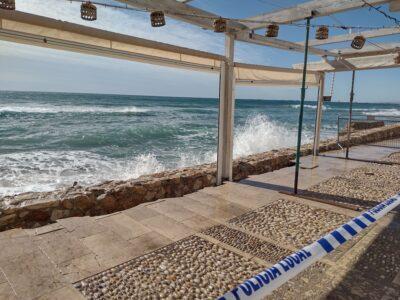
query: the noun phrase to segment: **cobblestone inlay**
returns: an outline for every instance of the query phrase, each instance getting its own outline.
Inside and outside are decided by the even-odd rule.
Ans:
[[[329,200],[344,203],[357,205],[366,208],[374,206],[378,203],[396,194],[400,189],[400,165],[390,165],[368,164],[368,165],[352,170],[342,175],[331,178],[308,189],[304,194],[307,195]]]
[[[255,263],[221,247],[196,236],[192,236],[185,239],[157,250],[149,254],[134,259],[76,283],[75,287],[85,296],[89,299],[214,299],[265,268]]]
[[[273,294],[266,299],[284,300],[289,299],[319,299],[320,292],[326,288],[326,282],[329,281],[327,273],[326,273],[329,267],[325,264],[320,262],[316,262],[305,270],[273,292]]]
[[[210,228],[203,232],[203,233],[212,237],[224,243],[241,250],[245,252],[258,257],[273,264],[274,264],[281,260],[293,252],[285,249],[268,242],[260,240],[259,238],[251,236],[245,233],[238,230],[233,229],[223,225],[217,225]]]
[[[255,234],[259,234],[284,246],[291,245],[297,248],[302,247],[312,242],[350,219],[348,216],[318,208],[311,207],[307,205],[296,203],[292,201],[280,199],[272,204],[260,208],[256,210],[230,220],[229,222],[234,225],[249,231]]]

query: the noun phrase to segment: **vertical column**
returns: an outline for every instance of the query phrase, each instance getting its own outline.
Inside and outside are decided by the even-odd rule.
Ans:
[[[314,135],[313,150],[313,156],[317,156],[319,152],[320,138],[321,123],[322,119],[323,103],[324,92],[325,82],[325,73],[321,72],[320,75],[319,80],[318,99],[316,112],[315,127]]]
[[[347,128],[347,136],[346,155],[346,159],[350,158],[349,157],[350,139],[351,135],[351,131],[352,113],[352,109],[354,97],[354,92],[355,76],[355,72],[353,69],[352,74],[352,80],[350,96],[349,111],[349,118]]]
[[[234,67],[234,35],[226,34],[225,49],[226,62],[221,63],[219,105],[219,117],[218,140],[217,167],[217,185],[219,185],[225,180],[232,180],[233,142],[234,116],[234,108],[235,104],[234,89],[235,80]]]

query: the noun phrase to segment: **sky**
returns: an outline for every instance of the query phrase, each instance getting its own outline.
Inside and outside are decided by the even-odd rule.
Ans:
[[[0,41],[0,90],[68,92],[101,93],[140,95],[203,97],[218,97],[218,76],[213,74],[170,68],[55,50]],[[17,10],[36,14],[139,37],[220,54],[224,52],[224,36],[167,17],[167,26],[159,28],[151,28],[148,13],[123,10],[98,6],[98,20],[94,22],[83,21],[80,17],[80,3],[63,0],[16,0]],[[357,72],[356,81],[356,102],[400,102],[400,89],[399,85],[400,69],[377,70]],[[228,18],[244,18],[298,4],[305,1],[283,0],[193,0],[190,4]],[[235,61],[276,66],[288,67],[303,61],[303,54],[244,43],[236,42],[235,49]],[[394,26],[391,22],[375,11],[364,8],[359,10],[337,14],[333,17],[318,18],[311,21],[315,24],[333,24],[357,26]],[[300,87],[236,87],[236,98],[259,99],[279,99],[298,100],[300,96]],[[341,72],[336,75],[332,101],[348,101],[351,77],[350,72]],[[279,38],[294,41],[303,41],[305,35],[304,28],[289,26],[281,26]],[[400,42],[400,35],[370,40],[374,42]],[[307,90],[307,100],[315,100],[317,91],[312,88]],[[349,47],[349,43],[329,45],[326,49]],[[330,94],[330,82],[333,76],[327,75],[327,94]],[[329,34],[344,34],[343,29],[331,30]],[[321,58],[311,55],[309,59],[316,62]],[[111,0],[97,0],[106,3],[117,4]],[[400,13],[391,13],[394,17],[400,18]],[[387,10],[386,5],[381,8]]]

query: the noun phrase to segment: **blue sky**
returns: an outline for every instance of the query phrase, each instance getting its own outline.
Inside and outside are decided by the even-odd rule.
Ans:
[[[133,94],[203,97],[218,97],[218,76],[210,74],[169,68],[47,49],[4,42],[0,42],[0,76],[1,90],[54,91]],[[108,30],[216,53],[223,53],[223,35],[209,31],[167,18],[167,26],[160,28],[151,28],[148,13],[129,11],[98,7],[98,21],[89,23],[80,19],[79,10],[79,3],[73,3],[63,0],[16,0],[18,10],[73,22]],[[400,89],[399,85],[400,69],[387,69],[376,71],[366,71],[358,72],[356,82],[356,100],[366,102],[400,102]],[[279,0],[193,0],[191,4],[226,17],[243,18],[297,4],[305,1]],[[237,42],[235,59],[242,62],[289,67],[294,63],[302,62],[303,54]],[[365,9],[338,14],[333,18],[327,17],[314,20],[315,24],[341,24],[357,26],[392,26],[393,24],[376,12]],[[300,94],[299,88],[247,87],[238,87],[236,92],[237,98],[276,99],[298,99]],[[334,92],[334,100],[347,101],[351,74],[347,72],[337,74]],[[304,40],[304,29],[291,26],[281,26],[280,38],[295,41]],[[400,35],[374,39],[373,42],[400,42]],[[314,100],[316,93],[315,89],[308,89],[307,99]],[[349,43],[331,45],[332,48],[349,47]],[[331,30],[330,34],[344,34],[343,30]],[[319,60],[319,57],[310,56],[310,60]],[[331,89],[328,75],[327,90]],[[400,13],[390,13],[399,18]],[[102,0],[107,3],[113,3],[109,0]]]

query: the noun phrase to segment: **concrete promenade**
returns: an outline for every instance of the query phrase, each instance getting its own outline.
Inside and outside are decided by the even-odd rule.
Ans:
[[[0,299],[85,299],[110,299],[154,299],[161,298],[176,299],[215,298],[256,272],[275,263],[282,257],[314,240],[359,213],[353,210],[283,194],[279,191],[290,191],[293,184],[294,166],[273,172],[254,176],[242,181],[205,189],[179,198],[162,199],[110,215],[61,219],[55,223],[35,229],[14,229],[0,233]],[[400,299],[400,218],[398,213],[391,213],[354,241],[344,245],[321,262],[313,266],[279,289],[270,298],[282,299]],[[327,179],[366,165],[362,162],[321,156],[314,163],[319,167],[302,169],[299,188],[305,190]],[[379,159],[396,149],[367,146],[358,146],[351,149],[351,156],[360,159]],[[311,157],[306,157],[302,159],[302,166],[308,167],[312,165]],[[339,153],[332,152],[326,154],[335,155]]]

